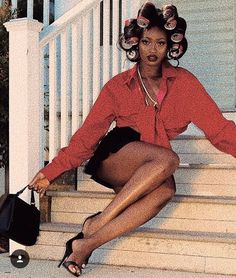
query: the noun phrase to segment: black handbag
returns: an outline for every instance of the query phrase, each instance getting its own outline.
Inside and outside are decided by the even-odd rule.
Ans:
[[[0,201],[0,234],[1,234],[21,244],[28,246],[34,245],[36,242],[39,234],[40,218],[40,212],[35,205],[35,199],[33,190],[31,190],[31,203],[29,204],[21,199],[20,200],[19,195],[29,186],[27,186],[15,194],[5,194],[1,196]]]

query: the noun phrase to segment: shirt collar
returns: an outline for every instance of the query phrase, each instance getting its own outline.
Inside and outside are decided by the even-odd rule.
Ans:
[[[171,65],[168,61],[166,61],[162,63],[162,78],[166,79],[169,78],[176,77],[177,71],[175,67]],[[129,85],[133,78],[134,79],[135,79],[137,75],[137,71],[138,63],[136,63],[132,68],[127,71],[127,76],[126,74],[124,83]]]

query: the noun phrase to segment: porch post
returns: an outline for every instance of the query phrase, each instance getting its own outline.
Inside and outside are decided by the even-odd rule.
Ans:
[[[43,113],[42,100],[43,97],[40,91],[39,42],[39,34],[43,25],[36,20],[24,18],[10,21],[4,24],[9,33],[9,151],[9,192],[14,193],[26,186],[33,176],[42,166],[42,154],[43,150],[42,143],[42,117]],[[25,247],[13,241],[10,241],[10,255],[17,249],[25,249]],[[25,201],[29,202],[30,198],[30,191],[26,190],[21,196]]]

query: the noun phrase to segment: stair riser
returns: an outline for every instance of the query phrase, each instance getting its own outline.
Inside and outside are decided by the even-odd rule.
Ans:
[[[189,140],[175,140],[171,142],[172,147],[175,152],[179,155],[181,163],[193,163],[198,164],[196,163],[211,164],[215,163],[224,164],[236,164],[236,159],[232,156],[219,151],[207,140],[202,139],[198,140],[191,140],[187,139]]]
[[[236,221],[236,205],[229,204],[225,203],[210,203],[186,202],[181,200],[178,202],[172,201],[167,204],[158,215],[161,217],[191,219],[220,220],[221,221]],[[75,212],[86,213],[99,211],[104,209],[112,200],[112,198],[107,198],[101,199],[101,198],[65,197],[57,197],[52,199],[52,206],[51,208],[52,212]]]
[[[178,152],[176,153],[197,154],[216,154],[223,155],[225,154],[216,148],[206,139],[176,139],[178,140],[173,140],[171,141],[171,145],[174,151]],[[229,157],[230,157],[230,155],[226,154],[224,155]]]
[[[177,183],[184,183],[197,184],[220,185],[218,184],[225,185],[231,185],[235,186],[235,194],[236,192],[236,169],[192,169],[187,168],[185,169],[181,168],[183,169],[178,169],[174,175]]]
[[[236,274],[236,254],[235,245],[227,243],[215,242],[207,242],[171,239],[163,239],[131,236],[124,238],[120,238],[104,245],[93,253],[90,262],[94,263],[146,267],[155,267],[176,270],[181,270],[213,273],[232,274]],[[69,233],[51,232],[42,232],[38,244],[32,247],[27,247],[27,252],[29,252],[31,258],[58,260],[63,256],[65,241],[74,235]],[[214,266],[213,262],[217,260],[217,266]],[[231,264],[230,268],[226,267]]]
[[[162,210],[155,219],[144,225],[148,227],[178,230],[207,231],[212,231],[212,227],[214,227],[214,231],[223,232],[236,232],[236,206],[229,204],[205,203],[177,202],[172,201],[164,208]],[[65,197],[57,197],[52,200],[51,222],[56,222],[80,224],[83,223],[84,218],[90,214],[102,210],[111,202],[112,198],[102,199],[75,198]]]
[[[181,183],[177,183],[177,189],[176,194],[182,195],[195,196],[202,196],[223,197],[235,197],[236,195],[236,186],[232,185],[224,185],[220,184],[220,185],[198,184]],[[97,183],[90,179],[90,180],[80,182],[77,189],[80,193],[82,191],[99,192],[113,192],[112,190],[105,187]]]
[[[226,221],[215,221],[188,219],[168,218],[164,218],[156,217],[142,226],[148,228],[163,229],[170,230],[191,231],[212,232],[212,227],[214,227],[214,232],[225,233],[236,233],[236,222]],[[92,214],[88,213],[69,213],[53,212],[51,216],[52,222],[57,223],[82,224],[85,218]]]
[[[236,192],[236,169],[222,169],[208,168],[204,169],[204,168],[199,169],[191,168],[179,168],[174,174],[176,182],[177,183],[201,184],[216,185],[231,185],[235,186],[235,194]],[[89,180],[90,176],[82,173],[82,169],[80,169],[78,179],[79,177],[79,181]]]
[[[180,157],[180,162],[186,164],[231,164],[235,165],[236,163],[236,159],[233,157],[229,155],[219,154],[206,154],[184,153],[178,153],[179,159]]]

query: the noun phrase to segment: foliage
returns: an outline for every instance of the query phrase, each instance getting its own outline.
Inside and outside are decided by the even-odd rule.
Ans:
[[[16,12],[11,9],[10,1],[5,1],[3,6],[0,7],[0,168],[8,166],[9,150],[9,38],[8,33],[3,24],[11,19],[15,18]]]

